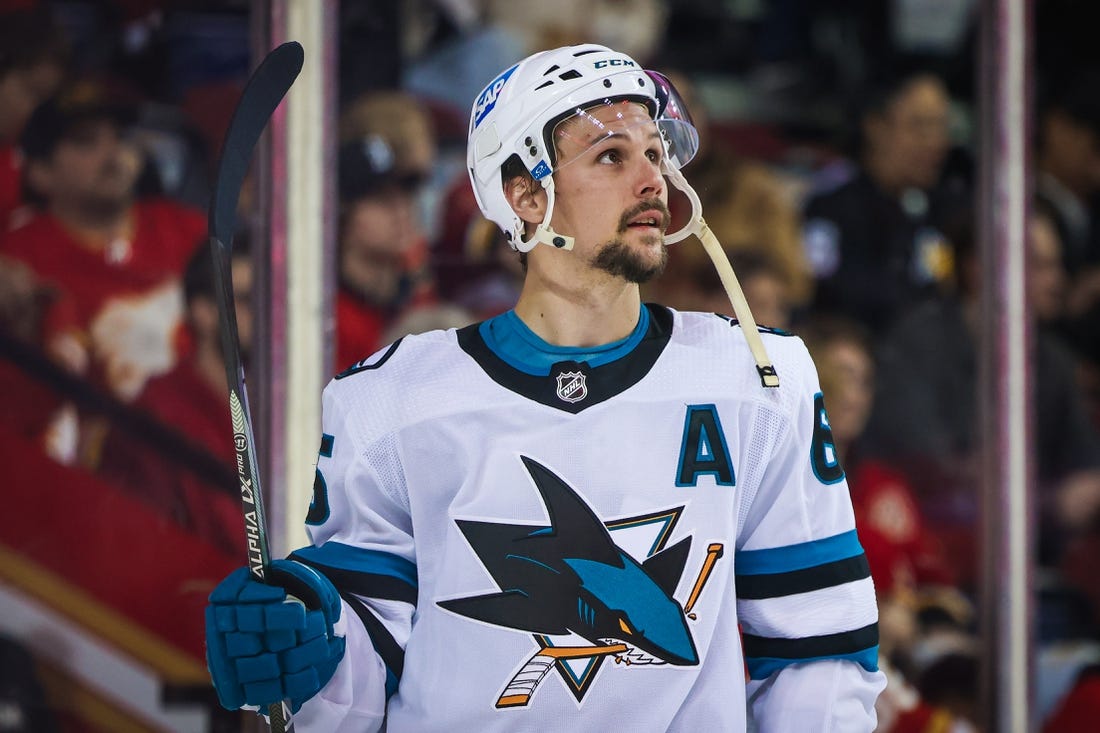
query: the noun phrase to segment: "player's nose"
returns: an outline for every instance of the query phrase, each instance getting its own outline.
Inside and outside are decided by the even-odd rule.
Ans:
[[[665,183],[659,164],[651,161],[647,158],[643,158],[638,167],[635,180],[635,195],[640,198],[652,198],[660,195],[663,191]]]

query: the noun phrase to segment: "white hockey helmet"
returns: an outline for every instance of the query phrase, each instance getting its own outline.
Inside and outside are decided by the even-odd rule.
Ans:
[[[550,226],[554,203],[553,172],[572,161],[558,161],[553,136],[558,125],[569,118],[590,122],[592,128],[583,135],[594,145],[620,128],[605,126],[586,112],[599,105],[636,102],[645,106],[661,134],[665,151],[661,170],[681,190],[688,186],[677,170],[691,160],[698,148],[698,134],[682,101],[667,78],[656,72],[644,70],[632,58],[601,45],[586,44],[537,53],[502,72],[477,96],[471,112],[466,163],[481,212],[503,230],[513,248],[527,253],[539,242],[565,249],[572,248],[573,238],[553,231]],[[545,188],[548,200],[546,216],[530,239],[524,240],[524,222],[515,214],[504,194],[500,167],[515,154],[530,173]],[[678,241],[689,233],[687,227],[665,237],[665,244]],[[694,219],[702,216],[694,192],[690,192]]]

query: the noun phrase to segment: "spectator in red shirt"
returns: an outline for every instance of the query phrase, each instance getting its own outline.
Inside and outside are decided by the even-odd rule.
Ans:
[[[434,287],[428,270],[426,240],[417,217],[416,198],[422,180],[421,175],[398,168],[393,151],[381,136],[373,135],[358,141],[344,143],[340,150],[340,191],[342,206],[340,229],[336,315],[337,338],[336,369],[343,369],[370,355],[382,346],[382,334],[403,312],[434,301]]]
[[[140,151],[122,139],[126,110],[110,103],[96,87],[75,84],[36,109],[22,136],[27,193],[40,208],[30,221],[8,234],[2,253],[29,265],[39,279],[53,286],[71,306],[66,312],[55,309],[47,321],[46,338],[53,354],[63,354],[67,365],[75,371],[101,380],[116,396],[132,400],[149,376],[164,372],[175,363],[174,333],[183,307],[178,280],[197,240],[206,232],[203,215],[164,199],[136,200],[134,187],[143,163]]]
[[[204,449],[224,466],[228,482],[219,486],[172,461],[164,452],[134,441],[121,431],[112,431],[104,449],[100,473],[112,483],[130,489],[206,541],[238,557],[245,551],[243,526],[235,482],[235,456],[227,398],[228,393],[221,346],[213,264],[208,244],[204,241],[196,248],[183,277],[185,304],[185,331],[193,346],[172,370],[149,380],[133,405],[183,435],[196,447]],[[235,238],[232,260],[232,278],[242,362],[248,365],[253,332],[251,302],[253,271],[245,238]]]
[[[176,359],[175,334],[183,308],[179,278],[196,242],[206,232],[203,215],[163,199],[137,200],[134,187],[143,163],[140,152],[122,139],[126,111],[108,100],[96,87],[80,83],[67,88],[35,110],[22,135],[21,145],[25,158],[25,191],[38,210],[28,222],[8,233],[0,254],[27,264],[41,282],[58,293],[57,303],[46,316],[43,338],[48,353],[72,371],[101,385],[117,397],[129,401],[139,392],[148,377],[170,370]],[[72,431],[68,446],[54,446],[51,454],[61,461],[95,465],[102,429],[85,422]]]

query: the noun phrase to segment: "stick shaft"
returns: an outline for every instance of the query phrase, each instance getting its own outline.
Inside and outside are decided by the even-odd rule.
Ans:
[[[270,52],[253,73],[239,100],[224,141],[209,212],[208,224],[219,314],[219,324],[223,358],[226,371],[237,473],[247,542],[249,571],[256,580],[264,582],[270,554],[261,483],[257,463],[253,425],[249,408],[237,326],[232,280],[231,256],[235,214],[241,188],[254,147],[268,120],[300,72],[305,57],[300,44],[289,42]],[[268,706],[269,725],[275,733],[291,732],[293,725],[283,701]]]

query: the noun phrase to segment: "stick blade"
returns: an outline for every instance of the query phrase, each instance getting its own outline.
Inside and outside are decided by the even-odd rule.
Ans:
[[[248,81],[238,102],[224,140],[209,212],[209,235],[228,249],[235,225],[237,201],[252,156],[252,152],[269,119],[299,74],[304,63],[304,49],[297,41],[289,41],[272,50],[264,59]]]

